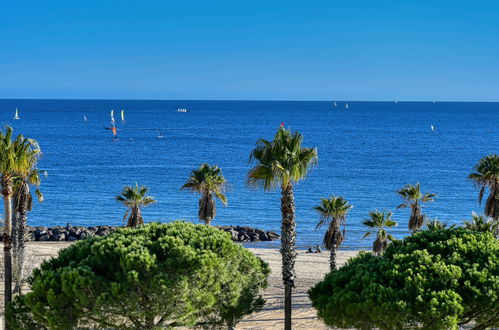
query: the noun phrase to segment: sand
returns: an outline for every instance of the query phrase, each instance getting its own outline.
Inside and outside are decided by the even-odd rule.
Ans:
[[[322,279],[329,270],[329,252],[315,253],[309,253],[299,250],[296,265],[296,287],[293,296],[293,329],[328,329],[318,318],[308,298],[307,290]],[[262,293],[267,302],[262,310],[247,317],[238,324],[236,329],[282,329],[284,324],[283,297],[284,290],[281,278],[281,255],[277,249],[264,249],[248,248],[252,252],[270,264],[271,274],[269,278],[269,287]],[[39,263],[44,259],[57,255],[59,250],[72,244],[65,242],[28,242],[28,254],[31,261],[35,260]],[[349,258],[356,255],[359,251],[339,251],[337,255],[339,266],[343,265]],[[3,286],[0,291],[3,293]],[[3,303],[3,294],[1,299]]]

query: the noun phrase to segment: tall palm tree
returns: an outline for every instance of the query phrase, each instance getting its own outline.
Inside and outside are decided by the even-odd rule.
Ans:
[[[280,185],[281,191],[281,211],[282,217],[281,230],[282,275],[285,288],[285,330],[291,329],[291,310],[292,304],[291,299],[295,273],[294,267],[296,258],[295,243],[296,237],[295,208],[293,188],[293,184],[305,178],[311,166],[316,164],[318,159],[316,148],[305,148],[301,147],[302,135],[297,132],[293,133],[281,126],[277,132],[272,142],[260,138],[250,156],[250,161],[256,162],[256,166],[249,171],[247,180],[248,186],[261,187],[265,190],[272,190]]]
[[[377,210],[369,212],[370,218],[363,221],[363,224],[371,229],[371,231],[366,233],[363,238],[363,239],[371,235],[376,230],[376,238],[373,244],[373,251],[375,255],[380,255],[386,249],[389,240],[391,241],[395,240],[393,236],[387,233],[385,228],[389,228],[397,226],[397,222],[392,220],[393,212],[383,212]]]
[[[218,198],[224,205],[227,205],[227,199],[223,192],[224,192],[227,182],[222,174],[222,170],[216,165],[212,166],[208,164],[204,163],[197,169],[192,171],[186,183],[180,188],[189,190],[193,192],[200,193],[198,216],[199,220],[204,221],[208,226],[216,215],[216,202],[214,197]]]
[[[35,186],[35,192],[39,202],[43,202],[43,195],[38,188],[41,182],[40,177],[40,171],[36,168],[38,160],[41,154],[39,147],[23,154],[29,159],[24,163],[25,168],[20,168],[17,176],[14,181],[13,200],[14,208],[13,235],[13,247],[16,276],[14,292],[21,293],[21,287],[23,275],[23,271],[26,237],[27,214],[32,208],[32,197],[30,189],[30,184]]]
[[[0,169],[2,192],[4,200],[4,232],[2,236],[4,247],[4,308],[11,302],[12,298],[12,203],[13,187],[14,181],[19,173],[26,168],[28,163],[32,160],[28,155],[35,153],[39,150],[38,145],[34,140],[25,138],[19,134],[13,142],[12,138],[13,130],[11,127],[6,127],[5,132],[0,132]],[[8,325],[4,320],[4,329],[9,329]]]
[[[345,236],[346,215],[352,207],[343,197],[337,197],[333,195],[328,199],[322,198],[319,206],[313,207],[318,213],[320,217],[319,223],[317,225],[316,230],[323,225],[327,224],[328,228],[325,234],[323,241],[325,248],[330,250],[330,270],[336,270],[336,250],[344,240]],[[342,226],[344,230],[340,230]]]
[[[403,187],[396,192],[403,198],[403,203],[398,206],[397,209],[402,208],[411,207],[411,212],[408,225],[409,230],[414,232],[420,230],[424,223],[425,217],[422,213],[422,203],[432,202],[437,195],[430,193],[423,194],[420,189],[420,185],[418,182],[416,185],[408,184]]]
[[[135,186],[127,186],[123,188],[121,195],[116,196],[116,200],[118,201],[129,209],[125,212],[124,219],[128,216],[127,227],[137,227],[144,224],[140,209],[156,202],[153,197],[145,195],[149,189],[145,186],[139,186],[136,182]]]
[[[499,221],[499,155],[494,154],[482,158],[475,167],[475,172],[470,174],[468,178],[475,182],[476,186],[480,188],[479,195],[479,204],[482,200],[487,187],[489,189],[490,193],[486,201],[484,213],[485,215],[493,218],[497,221]]]

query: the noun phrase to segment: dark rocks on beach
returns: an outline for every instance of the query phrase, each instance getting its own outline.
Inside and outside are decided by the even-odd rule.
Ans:
[[[66,226],[44,227],[27,227],[28,234],[27,237],[29,241],[75,241],[94,236],[106,236],[114,232],[118,227],[105,225],[88,227],[80,226],[74,226],[68,223]],[[260,229],[244,226],[215,226],[219,229],[229,233],[231,236],[233,241],[240,242],[272,241],[281,238],[278,234],[272,231],[265,231]]]

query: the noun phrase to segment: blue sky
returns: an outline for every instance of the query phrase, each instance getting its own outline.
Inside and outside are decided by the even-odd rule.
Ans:
[[[383,1],[187,1],[91,1],[5,1],[0,12],[0,98],[91,98],[172,99],[353,100],[444,100],[499,101],[499,1]]]

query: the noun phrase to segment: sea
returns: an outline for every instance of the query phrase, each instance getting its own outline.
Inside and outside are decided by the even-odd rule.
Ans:
[[[319,217],[313,209],[323,197],[342,196],[354,206],[347,217],[346,236],[342,249],[370,249],[373,240],[361,238],[369,229],[361,224],[373,209],[392,211],[398,226],[389,230],[397,239],[408,235],[409,209],[395,209],[402,202],[396,191],[404,185],[420,183],[423,191],[438,194],[434,202],[425,205],[424,214],[449,224],[462,224],[473,212],[482,213],[483,207],[477,201],[478,190],[467,177],[481,157],[499,152],[499,103],[407,102],[361,102],[336,100],[336,108],[333,101],[200,101],[178,100],[31,100],[2,99],[0,103],[0,123],[14,127],[14,133],[37,140],[43,152],[38,168],[47,171],[40,188],[45,197],[44,203],[36,203],[29,215],[29,224],[33,226],[80,225],[123,225],[125,208],[114,199],[126,185],[146,185],[157,202],[142,211],[146,222],[166,222],[181,220],[199,223],[197,217],[198,195],[180,189],[192,170],[203,163],[218,164],[228,182],[227,190],[228,207],[217,204],[217,215],[211,224],[250,226],[280,232],[280,190],[267,192],[246,186],[247,173],[254,164],[249,162],[249,155],[259,138],[271,140],[281,124],[303,135],[303,147],[317,147],[319,161],[306,178],[295,185],[297,245],[301,250],[321,243],[326,228],[316,229]],[[116,121],[118,140],[114,142],[109,126],[111,109]],[[247,244],[256,247],[278,247],[278,242],[260,242]],[[13,120],[15,109],[19,109],[19,120]],[[123,123],[119,115],[123,108],[125,119]]]

